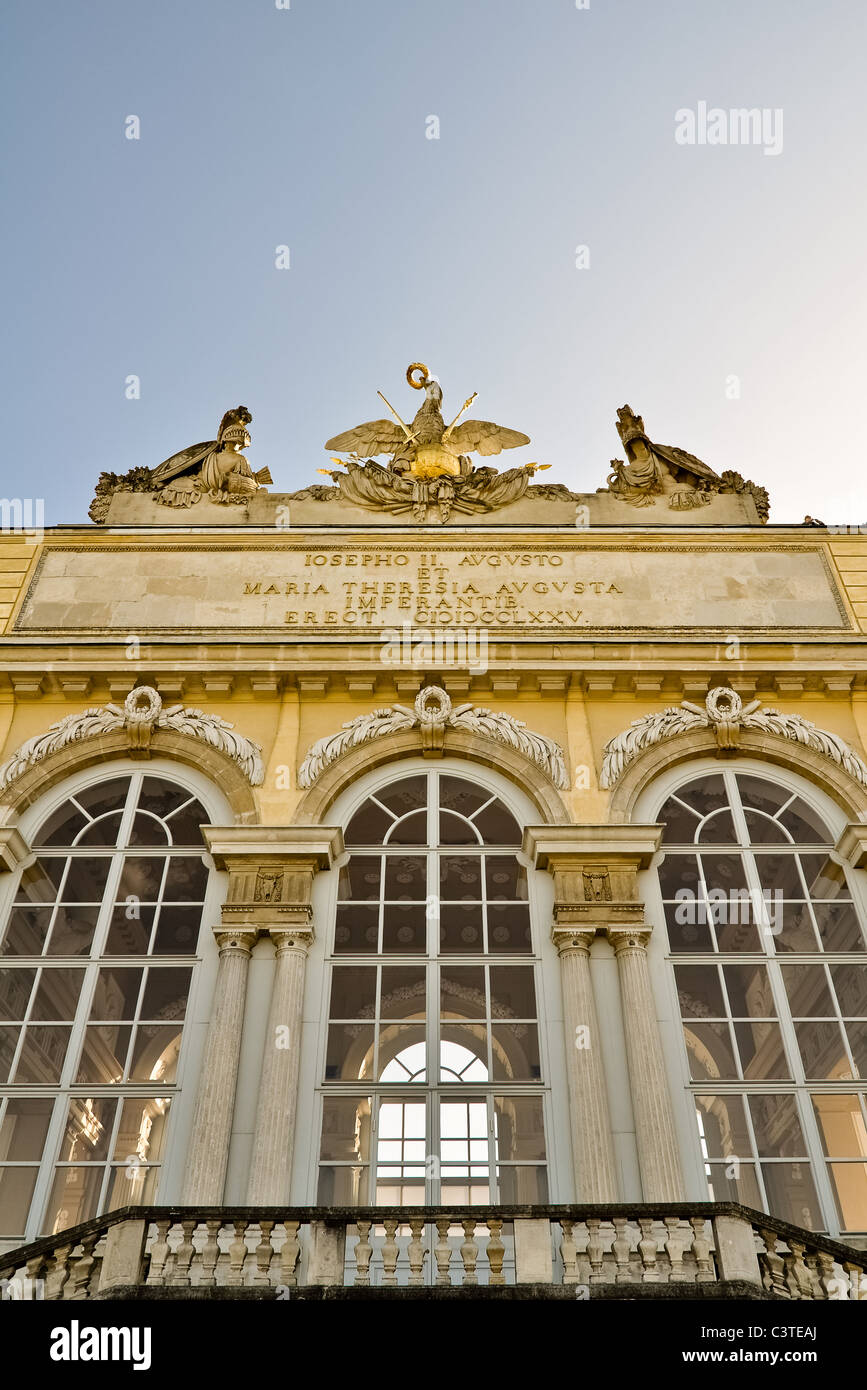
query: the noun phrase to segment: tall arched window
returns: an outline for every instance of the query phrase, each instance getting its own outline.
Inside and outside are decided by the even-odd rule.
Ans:
[[[860,1231],[867,1229],[867,958],[863,916],[845,866],[833,852],[834,836],[814,803],[772,776],[730,768],[681,783],[661,807],[664,858],[658,870],[698,1131],[711,1199],[737,1200],[813,1230]]]
[[[50,813],[31,837],[36,860],[20,874],[0,936],[0,1235],[36,1237],[89,1219],[101,1211],[154,1200],[175,1083],[207,881],[200,826],[210,818],[195,794],[169,777],[136,771],[82,785]]]
[[[399,778],[367,798],[352,817],[344,836],[351,858],[341,871],[328,967],[329,1024],[321,1081],[322,1105],[318,1200],[325,1205],[524,1202],[548,1200],[544,1110],[546,1088],[540,1046],[536,959],[525,871],[517,856],[522,831],[498,795],[472,781],[441,771],[427,771]]]

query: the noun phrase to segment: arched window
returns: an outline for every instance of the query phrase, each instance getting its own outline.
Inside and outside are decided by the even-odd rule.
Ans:
[[[81,785],[51,812],[31,836],[36,858],[20,875],[0,935],[0,1234],[31,1238],[88,1220],[103,1210],[154,1201],[175,1083],[207,882],[200,826],[210,818],[195,794],[169,777],[136,771]]]
[[[711,1200],[737,1200],[813,1230],[865,1231],[867,1222],[867,958],[863,916],[846,868],[833,851],[835,837],[811,799],[767,774],[730,768],[683,782],[666,799],[657,817],[665,826],[659,877],[701,1151]]]
[[[386,1205],[544,1202],[548,1195],[544,1114],[546,1090],[540,1047],[537,974],[526,872],[517,855],[522,830],[499,796],[477,783],[443,771],[426,771],[398,778],[368,797],[351,818],[344,837],[351,856],[340,872],[336,915],[328,948],[328,1035],[321,1078],[322,1110],[317,1201],[329,1205]]]

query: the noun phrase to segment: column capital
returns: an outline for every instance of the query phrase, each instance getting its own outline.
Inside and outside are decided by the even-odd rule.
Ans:
[[[313,879],[318,871],[330,868],[343,851],[342,830],[338,827],[297,826],[255,826],[203,827],[204,838],[217,868],[229,874],[228,892],[222,910],[222,930],[229,930],[242,923],[266,932],[287,931],[300,935],[311,932]]]
[[[269,934],[279,957],[294,951],[298,951],[306,955],[315,938],[315,933],[311,924],[290,928],[282,924],[271,927]]]
[[[233,929],[222,924],[214,929],[214,936],[219,949],[219,956],[238,955],[249,957],[259,935],[259,930],[245,928]]]
[[[835,845],[836,852],[852,867],[861,869],[867,866],[867,824],[860,822],[849,822]]]
[[[30,857],[32,852],[17,826],[9,825],[0,827],[0,873],[13,872]]]
[[[551,938],[557,950],[560,955],[573,952],[585,954],[589,956],[593,940],[597,934],[596,927],[576,924],[572,927],[556,922],[552,929]]]
[[[640,951],[644,956],[652,934],[651,927],[643,922],[634,926],[618,926],[610,925],[606,927],[606,935],[617,956],[632,950]]]

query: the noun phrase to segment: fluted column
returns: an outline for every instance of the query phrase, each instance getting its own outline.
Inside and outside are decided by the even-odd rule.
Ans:
[[[553,938],[559,952],[564,1016],[565,1043],[576,1198],[581,1203],[615,1202],[617,1198],[616,1167],[597,1016],[590,969],[590,952],[596,929],[571,930],[554,927]]]
[[[219,931],[214,932],[219,948],[219,962],[191,1138],[188,1154],[182,1201],[185,1205],[219,1205],[222,1200],[230,1143],[249,964],[253,945],[258,934],[257,930]]]
[[[649,973],[646,945],[650,937],[650,930],[608,928],[607,934],[614,948],[618,969],[631,1093],[644,1201],[676,1202],[684,1200],[684,1188],[672,1107]]]
[[[275,976],[265,1044],[247,1201],[249,1205],[278,1205],[288,1202],[295,1129],[301,1046],[303,996],[307,953],[314,934],[308,926],[295,930],[272,930],[270,934],[276,948]]]

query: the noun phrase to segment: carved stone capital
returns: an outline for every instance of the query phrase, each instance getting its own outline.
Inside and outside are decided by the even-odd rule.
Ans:
[[[609,923],[620,925],[643,922],[644,909],[638,895],[637,874],[648,866],[660,842],[662,826],[608,825],[587,826],[556,825],[525,828],[522,847],[536,868],[551,871],[553,877],[555,931],[602,929]]]
[[[271,928],[269,932],[270,937],[275,946],[277,956],[280,957],[296,951],[306,954],[313,943],[315,934],[311,923],[306,926],[300,925],[295,929],[285,929],[281,926]]]
[[[555,923],[551,934],[552,940],[560,956],[575,953],[585,955],[589,957],[593,941],[597,933],[595,926],[585,927],[578,925],[572,928]]]
[[[214,934],[219,950],[220,957],[231,956],[249,957],[259,935],[258,930],[240,926],[236,929],[227,928],[224,924],[214,930]]]
[[[607,926],[606,935],[614,950],[616,957],[631,952],[638,952],[645,955],[652,933],[651,928],[645,922],[634,926]]]
[[[342,830],[335,827],[297,826],[242,826],[214,827],[203,827],[203,834],[217,868],[228,873],[229,883],[222,915],[224,927],[229,930],[241,918],[261,931],[303,934],[311,931],[313,881],[317,872],[330,867],[343,850]]]

